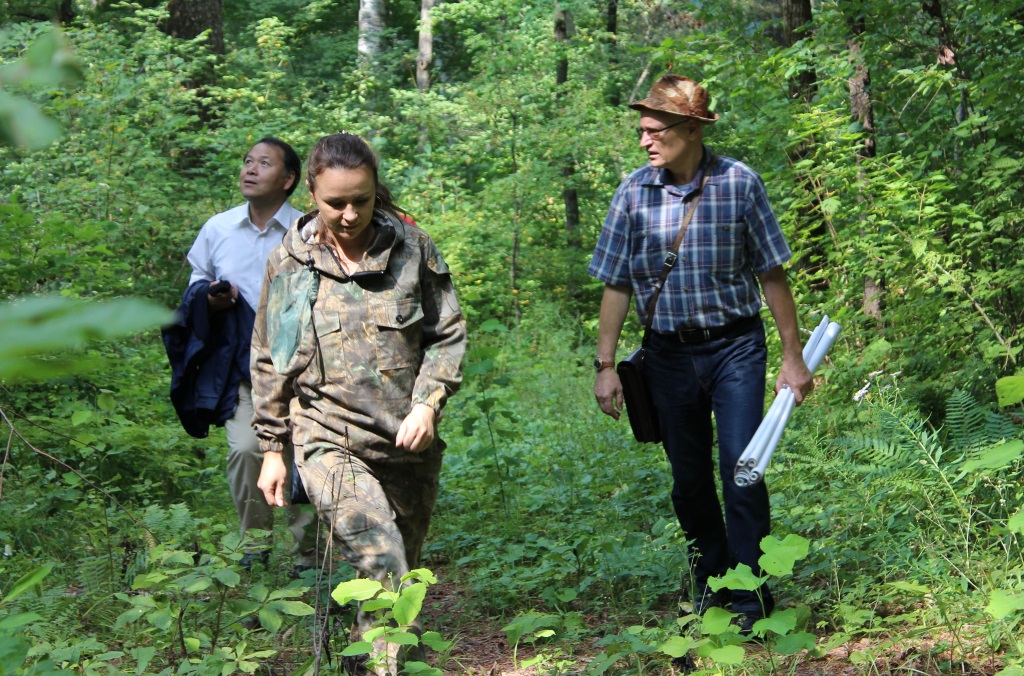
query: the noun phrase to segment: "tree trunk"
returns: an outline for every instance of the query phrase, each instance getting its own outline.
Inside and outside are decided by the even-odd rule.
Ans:
[[[431,18],[431,12],[437,0],[422,0],[418,47],[416,78],[417,87],[421,92],[429,89],[430,79],[429,69],[433,58],[433,38]]]
[[[876,152],[870,72],[864,62],[859,39],[865,30],[864,20],[861,15],[849,21],[851,36],[848,42],[848,48],[855,72],[849,82],[851,110],[853,116],[861,125],[864,135],[863,143],[856,157],[857,165],[861,167],[864,160],[875,157]],[[881,324],[882,320],[882,303],[884,299],[885,284],[882,276],[867,275],[863,282],[863,312]],[[863,205],[866,180],[862,167],[859,172],[858,202]],[[862,222],[860,233],[863,237],[866,233]],[[857,212],[864,214],[863,206]]]
[[[386,5],[385,0],[359,0],[358,25],[358,37],[357,48],[361,64],[365,66],[370,66],[375,62],[380,52],[380,46],[381,34],[385,26]]]
[[[564,179],[563,188],[563,199],[565,210],[565,225],[568,246],[577,249],[581,247],[579,231],[579,216],[578,195],[576,189],[570,185],[575,172],[575,162],[571,154],[566,157],[561,173]],[[572,30],[572,22],[571,13],[567,10],[556,10],[554,37],[562,47],[560,57],[556,65],[556,85],[559,89],[568,81],[568,64],[567,42]],[[560,99],[563,94],[559,91],[558,95]]]
[[[76,18],[73,0],[61,0],[58,15],[58,20],[62,26],[67,26]]]
[[[621,103],[621,99],[618,80],[616,76],[618,69],[617,13],[618,7],[618,0],[608,0],[606,20],[606,30],[609,35],[609,53],[608,57],[609,69],[612,75],[611,91],[609,97],[609,105],[617,108]]]
[[[222,0],[169,0],[167,8],[169,15],[166,23],[163,28],[164,32],[174,37],[189,40],[194,39],[206,30],[210,30],[208,44],[211,51],[218,54],[224,54],[224,38],[222,18]]]
[[[810,36],[809,24],[812,19],[812,12],[810,0],[783,0],[782,4],[784,23],[784,39],[786,47],[790,47],[800,40]],[[795,98],[799,97],[806,103],[810,103],[816,91],[816,73],[814,69],[809,68],[795,75],[790,81],[790,87],[791,95]]]

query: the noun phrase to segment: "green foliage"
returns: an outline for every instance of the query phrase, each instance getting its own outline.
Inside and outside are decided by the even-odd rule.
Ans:
[[[438,582],[432,572],[426,569],[416,569],[403,576],[397,590],[390,590],[377,580],[355,579],[340,583],[331,593],[332,598],[341,606],[355,601],[360,604],[362,612],[374,614],[373,627],[364,633],[361,641],[353,643],[342,651],[342,656],[371,656],[367,667],[372,669],[379,665],[386,665],[390,668],[389,658],[400,651],[408,651],[410,646],[425,645],[442,652],[450,648],[451,643],[446,641],[435,631],[423,632],[419,629],[417,619],[420,614],[428,585]],[[420,660],[404,660],[404,672],[441,676],[442,670],[432,668]],[[388,648],[374,655],[374,643],[381,643]]]

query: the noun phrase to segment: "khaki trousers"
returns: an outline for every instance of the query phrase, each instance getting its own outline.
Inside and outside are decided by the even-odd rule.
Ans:
[[[273,531],[274,519],[274,507],[268,504],[257,484],[261,471],[263,459],[255,432],[252,426],[253,412],[251,384],[244,382],[239,385],[238,403],[234,416],[225,423],[228,446],[227,474],[230,490],[239,518],[241,534],[244,538],[247,531],[254,529]],[[317,564],[315,553],[316,543],[313,511],[307,507],[299,505],[285,507],[288,526],[294,540],[292,551],[294,565],[312,566]],[[291,466],[292,452],[288,447],[285,454],[286,465]]]

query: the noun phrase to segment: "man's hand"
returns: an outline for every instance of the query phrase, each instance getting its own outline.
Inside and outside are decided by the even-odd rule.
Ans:
[[[215,295],[207,294],[208,306],[210,312],[219,312],[230,308],[237,303],[239,295],[237,287],[232,284],[229,292],[227,292]],[[220,280],[214,280],[210,285],[211,287]]]
[[[620,378],[614,368],[605,368],[597,373],[595,381],[594,392],[595,397],[603,413],[610,416],[615,420],[619,419],[623,406],[623,396]]]
[[[396,436],[396,446],[418,454],[431,446],[435,438],[435,413],[433,408],[421,403],[416,403],[403,421]]]
[[[814,389],[815,385],[812,374],[801,356],[784,359],[775,387],[776,394],[786,385],[793,392],[796,405],[800,405],[805,397],[809,395]]]
[[[276,452],[265,452],[263,456],[263,463],[257,485],[262,491],[267,502],[270,506],[282,507],[286,505],[284,497],[284,489],[287,478],[287,472],[282,453]]]

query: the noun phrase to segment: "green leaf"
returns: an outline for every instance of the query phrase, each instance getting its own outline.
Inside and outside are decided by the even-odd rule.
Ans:
[[[1007,523],[1007,528],[1012,532],[1020,534],[1024,534],[1024,509],[1023,509],[1012,516]]]
[[[812,634],[805,632],[797,632],[785,635],[776,640],[772,648],[773,652],[785,655],[793,655],[805,650],[809,650],[813,649],[816,643],[816,637]]]
[[[1008,376],[997,379],[995,386],[997,397],[999,405],[1003,407],[1013,405],[1024,401],[1024,376]]]
[[[896,581],[885,584],[887,587],[916,594],[926,595],[931,593],[931,589],[926,586],[906,581]]]
[[[332,592],[331,596],[340,605],[344,605],[352,601],[364,601],[373,597],[383,589],[383,587],[380,582],[363,578],[359,578],[340,583]]]
[[[35,569],[24,575],[16,581],[4,598],[0,602],[0,607],[2,607],[41,583],[44,578],[50,573],[55,564],[53,563],[48,563]]]
[[[396,632],[391,634],[387,634],[385,637],[385,642],[401,645],[419,645],[419,638],[414,633],[408,632]]]
[[[728,645],[723,647],[714,649],[707,652],[706,656],[716,663],[724,665],[738,665],[743,662],[745,655],[744,649],[738,645]]]
[[[426,568],[418,568],[412,570],[401,578],[402,582],[407,582],[415,579],[429,584],[436,584],[438,581],[436,577],[432,571]]]
[[[710,588],[716,592],[724,588],[736,590],[741,590],[752,591],[756,590],[764,583],[767,578],[754,575],[750,566],[743,564],[738,564],[735,568],[729,569],[723,576],[710,578],[708,583]]]
[[[241,580],[240,575],[235,571],[228,568],[217,569],[213,574],[213,577],[227,587],[233,588],[239,584]]]
[[[420,613],[427,589],[427,585],[423,583],[416,583],[402,589],[399,598],[394,605],[393,611],[395,618],[400,625],[410,625]]]
[[[0,379],[13,379],[26,380],[51,377],[54,373],[72,371],[74,366],[67,362],[54,362],[49,369],[46,362],[25,357],[77,348],[89,341],[115,338],[136,333],[168,322],[171,318],[168,311],[151,302],[128,298],[102,302],[87,302],[62,297],[39,296],[0,305]]]
[[[276,634],[283,623],[283,616],[274,608],[268,606],[261,609],[258,614],[260,625],[268,632],[272,634]]]
[[[1001,620],[1018,611],[1024,610],[1024,595],[1020,594],[1014,594],[1002,589],[996,589],[991,592],[989,598],[989,602],[984,610],[995,619]]]
[[[90,420],[93,416],[93,412],[90,410],[78,410],[73,413],[71,419],[72,426],[78,426]]]
[[[103,411],[113,411],[116,406],[116,401],[112,394],[105,392],[101,392],[97,398],[97,407]]]
[[[788,534],[783,541],[769,535],[762,539],[760,546],[764,553],[759,560],[759,564],[765,573],[777,577],[792,574],[795,562],[806,557],[809,551],[809,540],[798,535]]]
[[[687,636],[674,636],[661,645],[657,650],[674,658],[682,657],[692,650],[696,649],[700,644],[695,640]]]
[[[130,653],[131,657],[136,660],[136,668],[135,673],[138,675],[145,673],[148,666],[156,654],[156,648],[151,646],[133,648]]]
[[[346,647],[340,654],[345,657],[371,654],[373,650],[373,645],[371,643],[364,641],[353,643]]]
[[[978,456],[964,463],[963,472],[972,472],[982,469],[999,469],[1005,467],[1018,460],[1024,453],[1024,440],[1016,440],[997,445],[985,450]]]
[[[306,616],[314,614],[315,609],[307,603],[300,601],[273,601],[270,605],[286,615],[295,616]]]
[[[798,616],[796,609],[790,608],[783,610],[778,610],[772,613],[770,617],[759,620],[756,624],[765,632],[769,630],[779,635],[784,635],[793,630],[797,626]]]
[[[445,640],[442,637],[437,631],[425,631],[421,637],[421,642],[435,651],[439,652],[443,652],[449,649],[453,644],[453,642]]]
[[[44,620],[46,619],[35,613],[27,612],[29,613],[20,613],[0,618],[0,629],[12,633],[21,628],[33,622]]]
[[[737,615],[719,607],[712,607],[707,610],[702,619],[701,632],[707,635],[720,635],[730,629],[732,620]]]

